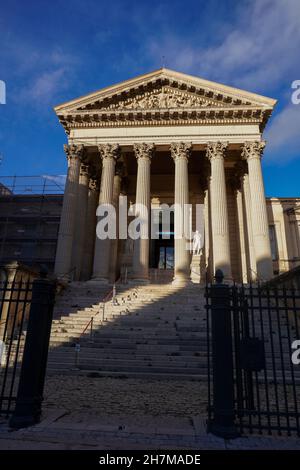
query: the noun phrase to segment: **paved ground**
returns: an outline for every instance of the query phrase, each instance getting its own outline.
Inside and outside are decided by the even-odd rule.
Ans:
[[[205,383],[196,381],[161,380],[114,378],[96,378],[81,376],[49,376],[46,382],[44,408],[49,409],[55,409],[57,405],[69,411],[79,411],[92,410],[97,413],[103,414],[118,415],[158,416],[165,415],[176,417],[190,417],[200,414],[206,414],[207,400],[207,387]]]
[[[206,389],[203,383],[189,382],[165,381],[55,376],[47,379],[43,417],[40,424],[27,429],[16,431],[10,431],[5,420],[0,421],[0,449],[118,449],[122,450],[135,449],[260,449],[300,449],[300,439],[254,436],[250,438],[245,437],[227,441],[206,433],[205,419]]]

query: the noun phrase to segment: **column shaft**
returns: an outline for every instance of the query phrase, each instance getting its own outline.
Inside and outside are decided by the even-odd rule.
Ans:
[[[55,266],[55,272],[58,277],[69,279],[71,275],[70,271],[74,268],[71,266],[73,238],[75,226],[76,214],[76,207],[78,191],[80,165],[83,152],[83,146],[69,145],[65,145],[64,147],[68,160],[68,170],[63,202],[57,246]]]
[[[216,142],[214,143],[209,143],[207,147],[207,155],[211,163],[211,207],[212,229],[213,246],[214,274],[218,268],[223,271],[225,278],[231,278],[231,262],[229,236],[229,230],[228,213],[224,163],[224,152],[227,147],[227,143]]]
[[[240,262],[240,268],[241,280],[244,284],[248,282],[247,259],[246,253],[245,234],[245,228],[243,208],[243,204],[242,191],[240,188],[236,188],[235,191],[236,200],[237,214],[237,218],[239,234],[239,240]]]
[[[150,172],[151,160],[154,150],[154,144],[143,144],[134,144],[134,150],[137,160],[137,175],[136,198],[136,214],[139,218],[141,223],[140,228],[140,238],[134,241],[133,264],[133,278],[137,280],[147,280],[149,277],[149,255],[150,209]]]
[[[248,162],[248,168],[251,197],[251,209],[255,250],[258,279],[269,280],[273,275],[273,269],[269,233],[269,229],[265,196],[261,165],[261,154],[265,144],[264,142],[245,142],[242,155]]]
[[[291,233],[292,242],[293,244],[292,246],[293,250],[293,254],[292,258],[299,258],[299,231],[298,224],[297,220],[290,222],[290,224],[288,226]],[[295,267],[295,266],[294,262],[291,267]]]
[[[90,179],[88,195],[87,210],[86,225],[85,234],[84,249],[82,263],[82,267],[81,272],[80,279],[85,281],[91,278],[92,273],[94,252],[95,239],[96,233],[96,212],[99,199],[99,184],[97,179],[92,178],[94,179]]]
[[[118,168],[114,177],[113,194],[113,204],[116,210],[117,217],[116,220],[116,238],[113,240],[111,240],[110,255],[110,266],[109,277],[112,282],[116,281],[118,277],[120,267],[118,261],[119,232],[119,219],[118,215],[119,209],[119,199],[121,190],[122,174],[122,170]]]
[[[171,144],[171,155],[175,163],[175,195],[174,199],[175,205],[174,222],[175,238],[174,236],[175,258],[174,279],[174,283],[187,283],[190,276],[190,257],[188,241],[185,235],[188,235],[188,230],[189,215],[188,211],[189,197],[188,164],[188,159],[190,155],[192,147],[190,143],[179,143]]]
[[[255,281],[257,276],[256,269],[256,261],[254,243],[253,235],[252,216],[250,187],[249,182],[249,178],[248,173],[244,173],[241,179],[243,199],[244,225],[245,235],[247,254],[248,276],[248,280]]]
[[[204,202],[205,210],[205,221],[204,219],[205,226],[204,230],[205,250],[205,257],[206,271],[209,279],[212,280],[213,276],[213,248],[212,237],[211,214],[211,200],[210,196],[211,190],[211,178],[209,175],[207,178],[207,187],[205,190]]]
[[[72,264],[75,269],[75,280],[79,280],[82,267],[83,255],[84,249],[85,235],[87,228],[87,216],[88,194],[89,181],[88,166],[85,164],[81,164],[80,171],[78,192],[77,201],[77,206],[76,221],[74,235],[73,245]]]
[[[98,147],[102,161],[102,173],[100,195],[99,204],[113,204],[113,185],[115,170],[116,159],[118,158],[119,152],[119,146],[117,145],[105,144]],[[95,280],[108,281],[109,273],[110,251],[110,244],[111,240],[108,238],[101,240],[96,235],[93,271],[93,279]]]

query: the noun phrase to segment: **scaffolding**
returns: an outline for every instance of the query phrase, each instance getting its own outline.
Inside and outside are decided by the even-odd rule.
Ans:
[[[13,261],[17,261],[30,266],[46,265],[52,270],[54,261],[65,182],[65,175],[43,175],[39,176],[0,176],[0,265]],[[42,253],[46,251],[48,246],[48,255]]]

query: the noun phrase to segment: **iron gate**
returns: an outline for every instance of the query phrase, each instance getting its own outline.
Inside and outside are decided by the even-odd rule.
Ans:
[[[292,289],[270,287],[266,285],[234,285],[228,286],[222,282],[222,276],[219,276],[216,284],[206,284],[206,291],[208,362],[208,429],[216,434],[229,437],[247,433],[257,433],[300,434],[300,364],[298,364],[300,356],[300,293]]]
[[[0,358],[1,362],[0,367],[0,414],[8,415],[14,411],[20,372],[23,355],[26,330],[30,307],[32,291],[32,282],[29,280],[23,281],[21,278],[20,281],[6,282],[0,283]]]

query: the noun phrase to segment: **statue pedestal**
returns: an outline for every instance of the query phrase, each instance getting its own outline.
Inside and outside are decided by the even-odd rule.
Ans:
[[[201,279],[201,269],[200,265],[201,259],[201,254],[198,255],[194,254],[192,256],[191,266],[190,264],[191,274],[191,281],[194,283],[200,283]]]

